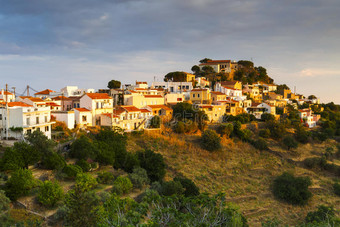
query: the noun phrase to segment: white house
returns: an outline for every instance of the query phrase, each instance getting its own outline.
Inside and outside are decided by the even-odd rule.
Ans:
[[[95,93],[95,90],[91,88],[87,89],[81,89],[77,87],[79,86],[67,86],[61,89],[61,93],[65,96],[69,97],[72,96],[81,96],[87,93]]]
[[[303,110],[298,110],[299,112],[300,119],[307,124],[308,124],[308,127],[311,128],[315,127],[320,118],[320,115],[313,114],[312,110],[308,109],[301,109]]]
[[[92,112],[89,110],[85,108],[74,108],[75,118],[75,123],[81,127],[79,128],[83,128],[88,126],[92,126]]]
[[[261,117],[263,113],[267,113],[271,114],[275,116],[276,114],[276,107],[272,105],[265,103],[253,103],[252,106],[246,108],[247,112],[250,114],[254,115],[256,118],[257,119],[261,119]]]
[[[15,94],[12,93],[7,91],[3,91],[5,90],[3,88],[0,92],[0,100],[1,98],[4,102],[8,101],[6,102],[14,102],[15,100]]]
[[[36,130],[42,131],[48,138],[51,138],[51,125],[55,122],[51,122],[51,111],[49,107],[35,107],[31,105],[21,102],[9,102],[8,105],[2,104],[0,108],[0,123],[1,137],[13,137],[18,139],[22,139],[26,133],[30,133]]]
[[[75,112],[73,111],[52,111],[51,114],[55,119],[57,121],[64,122],[69,129],[73,129],[75,125]]]
[[[193,85],[192,82],[153,82],[152,84],[152,88],[161,88],[166,90],[171,93],[181,93],[186,91],[190,91],[193,89]]]
[[[80,106],[81,108],[85,108],[91,111],[92,115],[92,126],[99,125],[100,125],[100,115],[104,113],[112,113],[113,105],[113,99],[106,93],[86,93],[85,95],[80,98]]]

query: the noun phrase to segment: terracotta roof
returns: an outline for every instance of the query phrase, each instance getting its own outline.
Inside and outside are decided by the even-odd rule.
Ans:
[[[9,102],[8,105],[10,107],[31,107],[33,106],[22,102]],[[5,104],[4,102],[3,104]]]
[[[30,97],[26,98],[30,100],[33,102],[43,102],[45,101],[40,98]]]
[[[145,98],[163,98],[163,96],[159,95],[144,95]]]
[[[41,91],[34,94],[35,95],[48,95],[52,92],[56,92],[55,91],[48,89]]]
[[[139,93],[137,92],[132,90],[128,90],[129,92],[134,93]]]
[[[32,97],[30,96],[19,96],[21,99],[30,98]]]
[[[135,90],[149,90],[146,88],[135,88]]]
[[[61,106],[53,102],[46,102],[46,105],[53,106]]]
[[[91,111],[85,108],[73,108],[76,110],[80,112],[89,112]]]
[[[86,95],[92,99],[112,99],[112,97],[111,97],[106,93],[86,93]]]
[[[113,112],[114,114],[119,115],[127,111],[123,108],[121,107],[119,107],[113,110]]]
[[[204,109],[209,108],[213,108],[213,106],[211,105],[199,105],[199,108],[203,108]]]
[[[152,112],[146,109],[141,109],[139,110],[143,113],[149,113]]]
[[[110,118],[112,117],[113,118],[119,118],[119,116],[115,114],[108,113],[104,113],[100,115],[102,115]]]
[[[147,84],[147,82],[136,81],[136,85],[141,84]]]
[[[222,86],[233,85],[234,85],[240,81],[222,81],[221,84]]]
[[[4,91],[4,94],[7,95],[15,95],[13,93],[6,91]],[[2,91],[0,89],[0,95],[2,95]]]
[[[123,108],[128,112],[140,112],[140,109],[134,106],[121,106],[121,108]]]
[[[211,93],[217,95],[227,95],[221,92],[212,91]]]
[[[209,89],[204,89],[194,88],[196,89],[192,89],[192,91],[207,91]]]
[[[57,101],[62,100],[70,100],[72,99],[64,96],[58,96],[51,99]]]
[[[148,107],[150,107],[152,109],[161,109],[168,110],[172,110],[172,109],[165,105],[148,105]]]

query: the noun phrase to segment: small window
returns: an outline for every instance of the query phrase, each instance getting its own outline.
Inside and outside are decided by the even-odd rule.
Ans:
[[[45,132],[48,132],[49,130],[49,126],[46,126],[45,128]]]
[[[85,122],[87,121],[87,116],[82,115],[84,116],[82,116],[82,121]]]
[[[0,114],[0,120],[2,120],[2,114]]]
[[[39,124],[39,117],[36,117],[36,124]]]
[[[49,117],[45,116],[45,122],[48,122],[48,118]]]

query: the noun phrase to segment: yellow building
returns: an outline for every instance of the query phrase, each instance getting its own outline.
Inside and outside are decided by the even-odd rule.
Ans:
[[[190,93],[190,99],[192,103],[197,104],[210,104],[211,102],[211,94],[209,89],[192,89]]]
[[[220,123],[223,121],[223,117],[226,112],[226,108],[225,105],[207,105],[201,104],[203,105],[198,105],[198,108],[203,111],[204,111],[208,118],[209,122],[213,123],[216,122]]]
[[[195,75],[194,75],[190,73],[184,72],[186,75],[186,82],[194,82],[195,80]]]
[[[227,96],[225,96],[227,95],[221,92],[212,91],[211,94],[212,103],[214,103],[214,104],[218,102],[219,101],[225,101]]]

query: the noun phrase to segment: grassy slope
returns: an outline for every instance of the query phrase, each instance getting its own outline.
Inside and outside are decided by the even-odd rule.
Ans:
[[[251,226],[260,226],[262,221],[269,217],[276,217],[285,224],[294,225],[302,221],[308,212],[315,209],[319,204],[333,205],[336,209],[340,209],[340,199],[335,196],[332,191],[332,185],[335,177],[324,173],[311,171],[287,162],[286,160],[268,152],[260,152],[247,143],[237,142],[224,139],[222,151],[211,153],[200,148],[197,142],[199,135],[180,135],[172,134],[171,136],[155,135],[143,135],[139,137],[129,137],[128,150],[133,151],[145,148],[151,148],[163,155],[168,165],[168,172],[166,178],[170,179],[179,173],[191,179],[198,185],[202,192],[217,193],[221,191],[226,193],[228,200],[238,205],[247,218]],[[271,192],[270,188],[273,178],[285,171],[289,171],[299,176],[311,176],[313,183],[311,190],[314,196],[307,206],[304,207],[294,206],[275,200]],[[269,141],[271,149],[281,153],[285,158],[289,158],[297,161],[302,160],[307,157],[318,155],[324,152],[325,148],[334,144],[329,141],[323,144],[313,144],[301,145],[295,152],[288,152],[280,148],[275,141]]]

